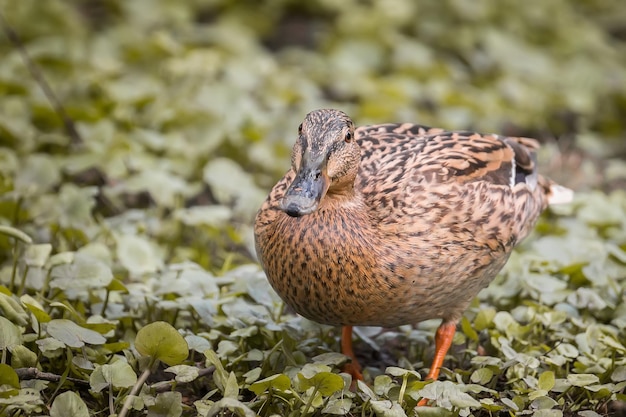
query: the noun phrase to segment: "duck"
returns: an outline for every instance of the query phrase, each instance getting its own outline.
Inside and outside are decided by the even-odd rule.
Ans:
[[[437,379],[463,313],[481,289],[487,286],[504,266],[514,247],[531,232],[540,214],[550,205],[571,201],[572,192],[537,173],[538,140],[462,131],[448,131],[412,123],[389,123],[357,127],[345,112],[334,109],[318,109],[308,113],[299,127],[291,155],[291,167],[272,189],[257,213],[254,224],[254,237],[257,256],[270,284],[284,302],[301,316],[319,323],[341,327],[341,351],[351,359],[344,369],[355,379],[363,379],[362,369],[356,358],[352,344],[353,326],[395,327],[433,319],[442,320],[435,333],[435,353],[426,379]]]

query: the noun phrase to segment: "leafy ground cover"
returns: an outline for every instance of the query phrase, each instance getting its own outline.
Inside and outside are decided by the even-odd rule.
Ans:
[[[626,139],[626,22],[620,1],[551,2],[449,1],[294,2],[21,0],[0,2],[5,34],[0,46],[0,415],[202,415],[353,415],[596,416],[624,414],[626,378]],[[345,109],[360,123],[410,120],[444,127],[540,136],[544,141],[543,167],[551,176],[578,191],[574,203],[546,212],[533,235],[515,253],[495,282],[480,294],[465,315],[440,382],[421,381],[432,355],[435,321],[394,329],[359,328],[356,347],[366,365],[367,384],[352,384],[339,370],[346,359],[338,352],[337,329],[309,322],[284,310],[255,261],[250,229],[252,218],[269,188],[287,167],[289,147],[301,118],[310,109],[330,106]],[[32,68],[39,68],[67,115],[66,122],[44,91]],[[421,397],[432,398],[434,407],[413,409]],[[14,42],[10,28],[20,37],[28,59]]]

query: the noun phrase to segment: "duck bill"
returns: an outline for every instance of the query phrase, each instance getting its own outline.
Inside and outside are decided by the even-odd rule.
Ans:
[[[287,190],[282,200],[280,207],[287,215],[294,217],[299,217],[311,213],[316,210],[321,200],[325,195],[328,189],[329,181],[323,169],[318,165],[311,167],[302,167],[298,172],[292,183]]]

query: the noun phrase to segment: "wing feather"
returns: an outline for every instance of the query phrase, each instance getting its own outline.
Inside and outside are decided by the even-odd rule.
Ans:
[[[535,211],[535,205],[545,206],[544,198],[537,189],[536,154],[538,144],[535,140],[469,132],[453,132],[411,124],[386,124],[356,129],[356,136],[362,148],[362,161],[356,185],[383,230],[388,225],[394,228],[390,233],[398,233],[398,228],[411,235],[429,233],[434,241],[475,240],[477,244],[491,244],[502,247],[511,245],[525,234],[516,223],[525,224]],[[432,228],[432,224],[440,224],[442,229]]]

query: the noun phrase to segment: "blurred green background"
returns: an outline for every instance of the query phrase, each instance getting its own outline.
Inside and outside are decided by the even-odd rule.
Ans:
[[[0,2],[7,25],[16,32],[29,56],[43,74],[80,133],[80,138],[73,141],[16,47],[6,36],[0,37],[0,154],[5,192],[30,186],[39,192],[58,191],[61,183],[100,187],[95,191],[65,191],[73,213],[65,223],[90,222],[90,211],[108,218],[130,209],[156,207],[167,210],[208,204],[207,210],[180,212],[189,225],[200,223],[221,229],[233,226],[218,247],[243,236],[265,194],[286,169],[297,126],[308,111],[321,107],[337,107],[349,113],[357,124],[410,121],[432,126],[537,137],[544,143],[543,172],[574,189],[624,188],[626,173],[626,11],[621,0],[569,1],[456,0],[434,1],[392,0],[232,1],[206,0],[5,0]],[[41,224],[56,219],[46,208],[47,202],[23,206],[25,219],[37,212]],[[4,204],[5,217],[15,216]],[[213,246],[215,235],[204,244]]]
[[[7,21],[16,29],[34,60],[41,65],[62,102],[77,121],[91,125],[105,118],[113,122],[115,130],[133,131],[140,128],[177,133],[191,140],[214,144],[214,150],[229,142],[241,156],[272,167],[256,145],[258,141],[290,144],[297,121],[310,109],[322,106],[344,107],[360,123],[409,120],[454,129],[473,129],[547,137],[592,136],[624,147],[626,112],[626,9],[620,0],[488,1],[454,0],[438,1],[384,0],[244,1],[106,0],[3,1]],[[31,119],[38,134],[55,133],[56,122],[12,46],[2,39],[0,83],[5,118],[15,110],[13,100],[23,100],[32,111]],[[2,142],[16,140],[10,127],[3,122]]]

